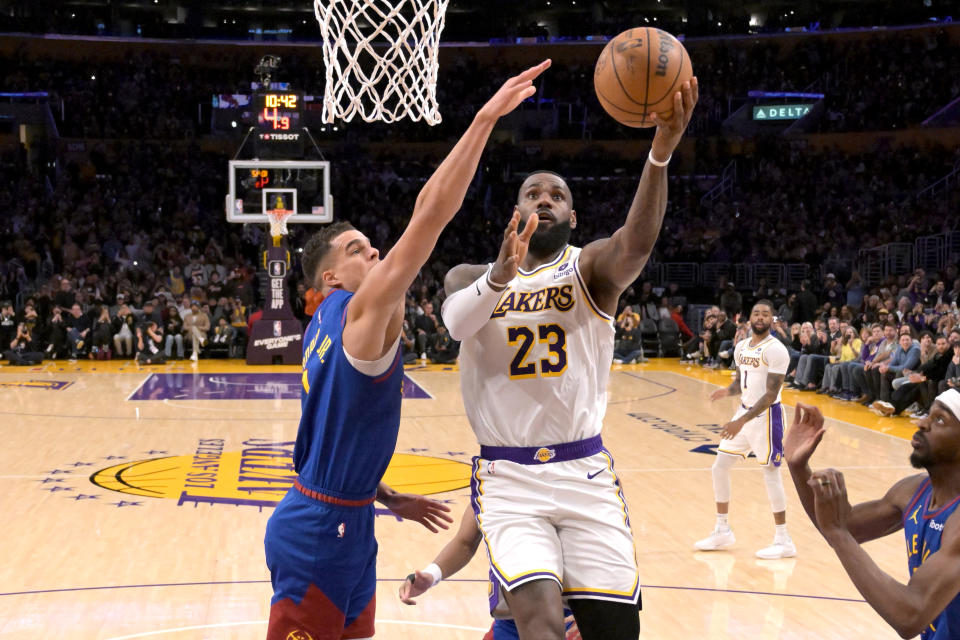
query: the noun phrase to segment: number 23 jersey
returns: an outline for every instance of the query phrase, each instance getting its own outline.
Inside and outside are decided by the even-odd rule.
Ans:
[[[469,420],[480,445],[522,447],[564,443],[590,438],[600,433],[607,402],[606,390],[614,347],[613,319],[598,307],[591,298],[579,271],[580,248],[567,246],[556,259],[529,272],[520,270],[502,294],[490,318],[480,331],[462,341],[460,355],[462,395]]]

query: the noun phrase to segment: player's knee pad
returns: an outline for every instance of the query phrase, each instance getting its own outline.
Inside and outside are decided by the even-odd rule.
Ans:
[[[773,513],[777,513],[785,511],[786,507],[785,502],[785,495],[780,468],[771,464],[763,465],[763,473],[768,495]]]
[[[574,614],[581,636],[583,640],[637,640],[640,633],[639,611],[641,607],[640,603],[634,604],[588,599],[571,599],[568,604]]]
[[[725,503],[730,502],[731,488],[730,475],[731,469],[737,461],[737,457],[723,452],[718,452],[717,457],[712,468],[712,474],[715,498],[716,502]]]

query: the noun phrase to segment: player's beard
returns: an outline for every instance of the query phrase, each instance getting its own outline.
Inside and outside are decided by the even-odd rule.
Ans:
[[[761,323],[751,323],[751,327],[754,333],[754,334],[761,335],[769,332],[772,325],[765,325]]]
[[[544,259],[552,256],[569,243],[572,227],[569,219],[568,221],[554,223],[547,228],[539,228],[534,233],[529,242],[529,253],[538,258]],[[524,224],[523,220],[517,232],[522,232]]]
[[[932,453],[929,449],[929,441],[921,435],[925,449],[922,451],[914,449],[909,458],[910,463],[914,468],[930,470],[935,466],[936,462]]]

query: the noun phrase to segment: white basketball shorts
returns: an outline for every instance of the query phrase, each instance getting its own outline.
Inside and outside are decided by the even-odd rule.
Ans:
[[[475,457],[471,483],[473,508],[487,549],[493,575],[507,592],[533,579],[553,579],[559,584],[565,598],[584,598],[639,603],[640,589],[635,551],[628,512],[611,456],[598,437],[583,441],[534,448],[482,447],[481,456]]]

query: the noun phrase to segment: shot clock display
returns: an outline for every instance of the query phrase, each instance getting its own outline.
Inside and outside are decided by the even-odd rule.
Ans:
[[[303,134],[301,122],[303,99],[303,94],[287,91],[258,92],[254,99],[258,148],[259,156],[264,157],[298,157],[303,151]]]

